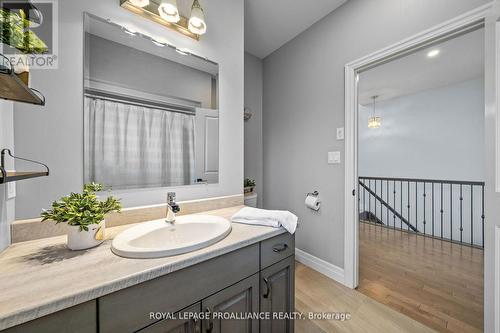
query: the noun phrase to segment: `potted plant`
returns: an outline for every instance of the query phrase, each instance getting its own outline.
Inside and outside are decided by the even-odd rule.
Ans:
[[[252,193],[256,184],[255,180],[247,178],[245,178],[244,183],[244,193]]]
[[[63,197],[58,201],[53,202],[51,210],[45,210],[41,213],[42,221],[52,220],[58,223],[67,223],[69,226],[67,242],[68,248],[72,250],[79,250],[86,249],[97,246],[103,242],[105,237],[105,215],[110,212],[120,212],[121,208],[121,204],[119,200],[111,196],[102,201],[97,197],[96,192],[102,191],[103,187],[101,184],[94,183],[84,184],[83,193],[70,193],[70,195]]]

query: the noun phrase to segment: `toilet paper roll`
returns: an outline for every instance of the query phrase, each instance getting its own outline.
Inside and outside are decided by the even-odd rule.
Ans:
[[[319,198],[319,196],[307,195],[305,202],[306,207],[307,207],[315,211],[317,211],[320,209],[321,201]]]

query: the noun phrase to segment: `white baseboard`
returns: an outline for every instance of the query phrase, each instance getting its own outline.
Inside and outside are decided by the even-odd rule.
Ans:
[[[297,248],[295,250],[295,257],[297,261],[313,269],[334,280],[344,285],[345,285],[345,278],[344,269],[327,262],[308,253]]]

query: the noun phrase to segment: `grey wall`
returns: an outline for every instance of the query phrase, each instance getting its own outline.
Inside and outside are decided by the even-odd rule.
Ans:
[[[368,129],[368,119],[372,114],[372,105],[360,106],[359,111],[358,171],[360,176],[459,180],[484,181],[484,77],[476,79],[379,102],[376,106],[376,114],[382,118],[382,126],[377,129]],[[360,82],[364,79],[361,74]]]
[[[16,218],[26,218],[38,216],[42,208],[49,207],[52,201],[71,191],[79,191],[83,184],[83,52],[84,39],[83,16],[84,11],[127,25],[137,31],[146,33],[159,40],[164,38],[180,48],[187,48],[218,63],[220,72],[219,82],[220,96],[220,175],[218,184],[183,186],[185,187],[120,191],[116,193],[127,207],[165,202],[166,191],[176,191],[178,200],[184,200],[238,194],[242,193],[243,165],[243,78],[244,62],[243,39],[243,0],[232,0],[202,1],[202,5],[206,6],[208,31],[198,42],[120,8],[117,0],[89,0],[85,1],[59,1],[59,68],[55,70],[40,70],[31,72],[32,86],[45,93],[47,103],[43,108],[19,104],[15,105],[15,130],[16,153],[45,162],[51,169],[51,176],[19,183],[16,210]]]
[[[8,199],[7,194],[7,184],[2,184],[0,187],[0,252],[10,244],[10,223],[14,220],[15,208],[15,198]],[[0,103],[0,150],[5,148],[14,149],[14,136],[13,113],[13,103],[1,100]],[[7,169],[14,169],[14,164],[9,158],[7,161]]]
[[[169,97],[186,99],[202,103],[200,107],[210,108],[212,104],[212,75],[151,54],[93,35],[87,34],[89,49],[89,73],[90,79],[118,86],[154,94],[164,95]]]
[[[337,165],[327,165],[327,151],[340,151],[344,157],[344,142],[335,140],[335,127],[344,127],[344,64],[392,44],[488,2],[487,0],[430,0],[412,1],[390,0],[351,0],[333,12],[272,54],[264,60],[263,134],[264,142],[264,207],[289,209],[299,216],[302,225],[297,234],[297,247],[317,257],[340,267],[344,267],[344,191],[349,189],[344,189],[344,163]],[[304,207],[304,195],[311,190],[318,190],[323,201],[321,212],[313,213]]]
[[[264,182],[263,184],[263,153],[262,130],[262,99],[263,95],[262,84],[262,73],[263,67],[262,60],[250,54],[245,53],[245,71],[244,99],[245,107],[251,108],[252,118],[244,123],[244,174],[246,178],[256,179],[256,190],[258,194],[257,203],[258,207],[262,207]]]

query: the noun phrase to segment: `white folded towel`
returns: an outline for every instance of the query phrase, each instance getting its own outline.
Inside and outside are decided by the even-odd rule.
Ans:
[[[231,221],[234,222],[248,224],[258,225],[269,226],[277,228],[282,227],[292,234],[295,232],[297,225],[298,217],[292,213],[288,211],[276,210],[270,210],[260,209],[249,207],[245,207],[232,216]]]

